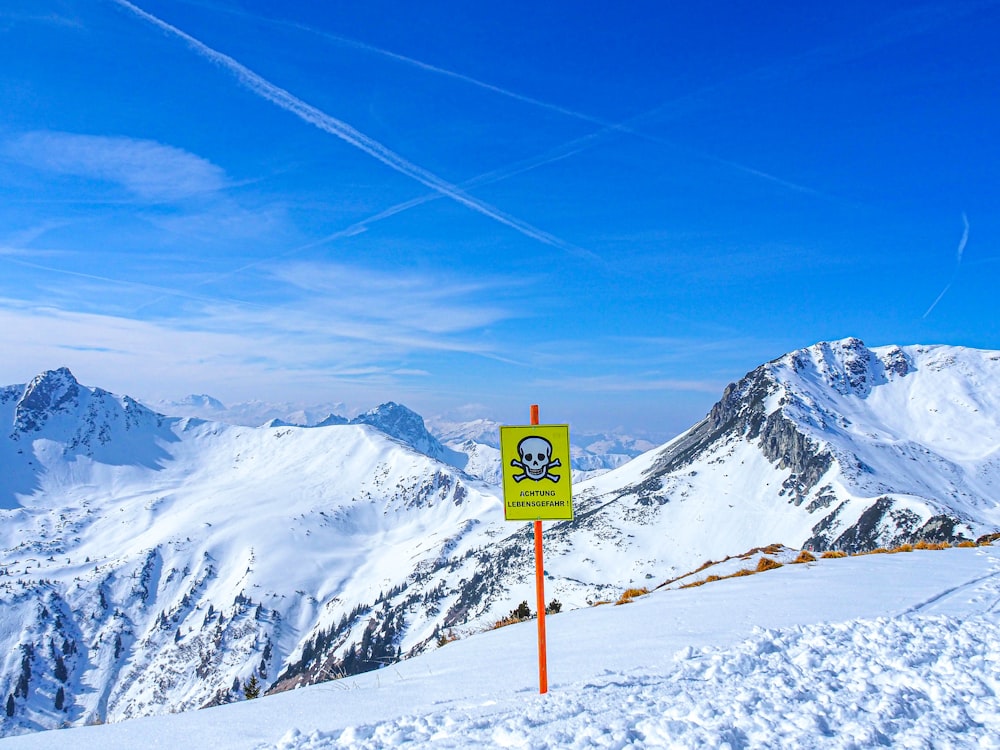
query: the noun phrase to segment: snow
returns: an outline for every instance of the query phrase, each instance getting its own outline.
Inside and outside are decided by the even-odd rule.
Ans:
[[[0,701],[17,689],[13,718],[0,715],[0,735],[106,720],[112,737],[132,719],[235,700],[240,682],[257,673],[267,689],[307,683],[346,662],[369,633],[379,634],[365,667],[430,650],[426,656],[322,688],[367,698],[340,698],[330,717],[321,692],[297,691],[294,705],[281,695],[231,709],[237,717],[284,706],[266,722],[250,717],[245,746],[273,747],[293,728],[302,742],[332,743],[343,733],[444,710],[446,718],[424,719],[432,735],[446,733],[450,705],[517,720],[517,707],[532,698],[532,628],[476,635],[523,599],[533,602],[530,542],[523,527],[503,521],[496,488],[430,458],[369,425],[255,428],[156,415],[130,400],[76,384],[68,372],[52,371],[29,386],[0,389],[0,423],[22,424],[0,443],[0,584]],[[684,580],[626,607],[587,608],[632,586],[649,586],[760,544],[802,545],[827,518],[847,526],[888,493],[895,505],[877,521],[880,544],[940,511],[956,512],[959,532],[972,536],[996,529],[1000,432],[982,420],[1000,411],[1000,354],[944,347],[868,348],[851,339],[804,349],[761,367],[776,374],[767,392],[788,419],[837,456],[807,496],[784,491],[793,470],[765,454],[743,426],[713,432],[686,461],[664,470],[662,446],[599,478],[574,486],[576,521],[546,525],[547,599],[558,598],[567,610],[551,620],[550,633],[567,633],[573,648],[550,638],[552,687],[579,692],[612,674],[602,691],[610,696],[635,670],[654,669],[644,680],[665,679],[687,660],[659,662],[684,649],[737,649],[762,627],[791,645],[789,629],[943,615],[992,625],[996,599],[992,552],[959,550],[817,563],[681,590]],[[756,567],[758,553],[701,571],[695,580]],[[182,713],[161,726],[188,726],[195,735],[208,731]],[[977,576],[985,587],[976,605],[961,604]],[[462,725],[456,730],[493,745],[507,741]],[[440,631],[456,631],[462,640],[434,652]],[[408,437],[423,438],[426,432],[414,414]],[[790,563],[797,549],[767,554]],[[482,445],[480,460],[486,467],[494,449]],[[65,688],[65,707],[55,708],[58,688]],[[965,637],[946,628],[943,639]],[[764,678],[749,671],[739,682]]]
[[[683,590],[659,589],[624,606],[603,605],[547,617],[550,692],[538,695],[534,622],[464,637],[437,650],[371,673],[232,705],[101,726],[51,731],[0,740],[2,750],[74,747],[80,749],[207,747],[226,749],[314,750],[397,746],[448,748],[796,747],[859,748],[870,746],[1000,748],[1000,548],[982,547],[823,559]]]

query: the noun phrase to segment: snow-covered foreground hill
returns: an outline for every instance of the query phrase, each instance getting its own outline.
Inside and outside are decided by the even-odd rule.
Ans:
[[[548,617],[550,693],[538,696],[533,622],[462,638],[427,654],[363,675],[236,704],[176,715],[130,720],[119,724],[44,732],[0,741],[2,750],[153,748],[193,747],[220,750],[324,750],[328,748],[445,747],[580,748],[600,747],[857,748],[874,746],[1000,748],[1000,548],[982,547],[818,560],[686,589],[659,589],[624,606],[603,605]]]

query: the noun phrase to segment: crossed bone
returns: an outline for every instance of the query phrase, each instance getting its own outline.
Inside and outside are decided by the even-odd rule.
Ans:
[[[544,475],[535,481],[539,481],[543,478],[547,478],[554,482],[560,481],[560,475],[550,474],[549,468],[561,466],[560,459],[556,459],[547,464]],[[522,463],[516,459],[511,459],[511,466],[522,469],[523,473],[512,477],[517,483],[525,479],[530,478],[527,472],[527,467]]]

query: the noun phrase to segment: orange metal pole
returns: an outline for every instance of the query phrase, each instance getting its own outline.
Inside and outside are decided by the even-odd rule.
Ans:
[[[542,536],[542,520],[534,520],[534,542],[536,577],[536,603],[538,631],[539,687],[539,693],[544,694],[548,692],[547,675],[547,657],[545,619],[544,571]],[[539,425],[539,412],[538,405],[530,405],[530,425]]]

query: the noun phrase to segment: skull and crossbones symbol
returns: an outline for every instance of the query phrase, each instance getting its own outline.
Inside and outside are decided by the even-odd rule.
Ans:
[[[551,459],[552,451],[552,444],[544,438],[536,436],[530,436],[519,441],[517,449],[521,460],[511,459],[511,466],[522,469],[522,473],[512,477],[517,483],[527,478],[536,481],[547,479],[557,483],[560,479],[560,475],[552,474],[549,469],[561,466],[560,459]]]

